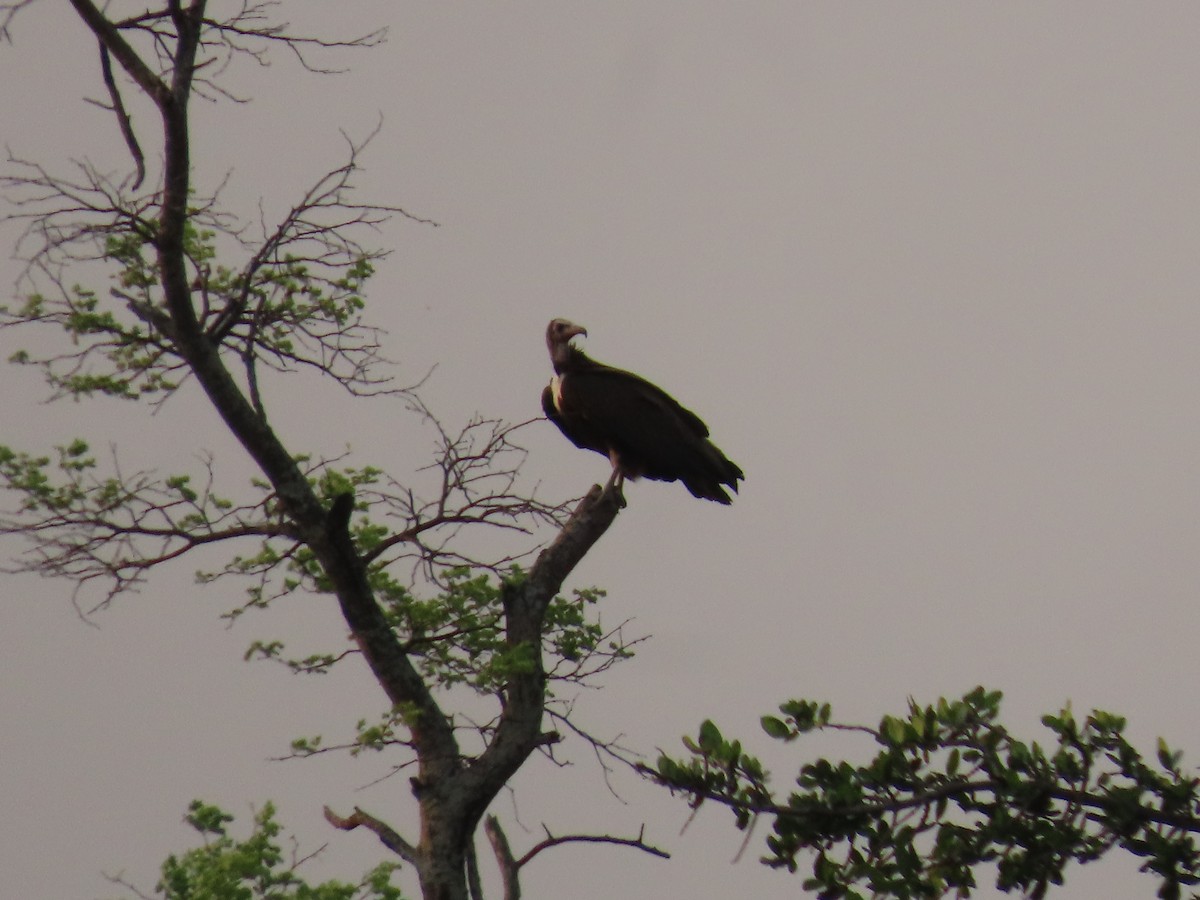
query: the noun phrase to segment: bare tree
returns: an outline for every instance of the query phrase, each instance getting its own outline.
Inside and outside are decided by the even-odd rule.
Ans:
[[[385,746],[401,753],[420,812],[420,835],[410,840],[364,809],[326,818],[340,829],[365,827],[416,869],[424,897],[455,900],[479,893],[472,839],[491,801],[535,751],[549,752],[561,734],[546,727],[547,716],[608,752],[620,753],[579,728],[556,684],[579,684],[629,655],[632,642],[594,618],[595,591],[559,596],[566,578],[619,512],[614,498],[595,486],[573,509],[539,500],[519,484],[523,452],[513,439],[517,426],[480,418],[459,429],[444,427],[410,388],[392,384],[378,331],[363,320],[363,289],[382,253],[361,240],[393,215],[417,219],[399,207],[360,203],[352,190],[363,142],[348,141],[346,163],[320,176],[276,224],[246,223],[222,205],[219,185],[207,193],[193,183],[189,110],[192,97],[234,98],[222,78],[232,60],[284,51],[313,73],[332,71],[321,62],[330,51],[371,47],[385,38],[381,30],[342,41],[301,35],[272,20],[276,3],[247,0],[216,17],[202,0],[172,0],[124,17],[86,0],[70,3],[97,40],[100,83],[132,161],[131,172],[114,176],[83,160],[66,175],[36,161],[10,157],[2,182],[14,219],[25,225],[18,249],[26,262],[16,306],[3,310],[0,328],[48,328],[58,350],[17,354],[17,361],[40,367],[57,397],[111,396],[154,405],[197,386],[260,472],[256,496],[223,497],[209,457],[192,473],[122,472],[117,455],[101,462],[82,438],[42,455],[0,446],[0,474],[16,504],[1,514],[0,532],[24,536],[30,543],[16,567],[73,581],[81,608],[95,610],[141,584],[149,572],[204,547],[251,547],[204,577],[248,576],[250,599],[231,616],[295,591],[319,592],[335,599],[352,636],[350,644],[297,660],[276,642],[257,643],[252,651],[303,671],[321,671],[347,658],[362,657],[383,691],[388,711],[342,747]],[[261,381],[304,371],[317,372],[357,398],[384,394],[407,404],[414,427],[433,427],[438,446],[428,495],[377,468],[306,455],[284,444],[272,425]],[[490,560],[461,548],[463,529],[530,531],[541,522],[559,529],[525,572],[508,552]],[[488,829],[510,898],[518,895],[518,868],[544,848],[572,840],[605,840],[659,853],[638,838],[574,835],[550,838],[516,860],[493,818]],[[149,100],[162,127],[154,139],[137,132],[123,93]],[[481,723],[444,707],[464,693],[492,698],[494,714]],[[10,38],[15,17],[34,2],[0,4],[0,37]],[[80,274],[112,279],[108,293],[80,286]],[[314,740],[295,743],[296,756],[329,750]],[[421,585],[438,592],[431,599],[417,596]]]

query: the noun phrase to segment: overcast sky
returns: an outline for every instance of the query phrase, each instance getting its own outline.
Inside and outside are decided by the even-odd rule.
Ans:
[[[196,103],[196,176],[208,188],[229,172],[228,202],[248,218],[286,208],[306,183],[342,160],[343,137],[383,129],[365,157],[364,199],[399,204],[442,227],[395,223],[378,238],[394,250],[371,287],[372,319],[388,330],[387,349],[413,381],[437,363],[425,396],[450,423],[476,412],[518,421],[533,417],[550,371],[542,337],[547,319],[565,315],[589,328],[588,353],[655,380],[700,414],[747,479],[732,508],[697,501],[678,485],[632,484],[628,508],[571,579],[607,588],[603,618],[654,638],[576,708],[585,725],[653,755],[708,718],[759,745],[784,786],[807,755],[853,745],[768,747],[757,718],[791,696],[829,700],[844,717],[866,721],[981,684],[1004,690],[1010,726],[1039,740],[1038,716],[1064,704],[1122,712],[1147,751],[1157,734],[1200,753],[1197,684],[1200,320],[1200,7],[1190,3],[690,3],[336,4],[289,0],[292,21],[332,35],[388,25],[388,43],[350,58],[351,74],[318,79],[279,57],[271,68],[230,73],[249,105]],[[379,758],[270,763],[296,735],[339,735],[384,707],[376,686],[360,671],[304,680],[240,659],[250,640],[279,636],[322,650],[345,634],[331,603],[318,599],[226,628],[218,614],[239,602],[235,587],[196,588],[189,560],[85,625],[74,613],[67,583],[7,577],[0,614],[0,878],[11,897],[86,898],[115,895],[99,873],[120,871],[149,890],[160,859],[191,844],[179,819],[194,796],[241,813],[269,798],[308,847],[330,842],[314,874],[352,878],[382,857],[370,835],[333,833],[319,817],[323,803],[344,812],[356,804],[406,828],[413,803],[400,778],[363,788],[387,769]],[[550,829],[645,834],[675,855],[669,863],[618,848],[568,847],[543,856],[524,876],[527,897],[795,897],[801,881],[756,864],[764,827],[736,865],[741,837],[717,809],[705,809],[687,829],[688,809],[623,776],[614,801],[586,749],[575,745],[571,769],[534,763],[518,778],[517,825],[507,795],[496,803],[519,853]],[[13,45],[0,45],[0,130],[11,153],[59,167],[85,155],[110,168],[127,165],[113,121],[81,98],[99,95],[94,45],[63,5],[42,1],[15,21]],[[129,465],[177,471],[212,450],[236,486],[247,470],[197,395],[187,392],[155,418],[108,402],[48,405],[33,372],[7,369],[0,442],[35,449],[89,434],[98,448],[118,439]],[[275,417],[294,450],[354,451],[404,477],[423,464],[430,439],[397,407],[280,388]],[[608,469],[543,423],[527,428],[528,473],[552,497],[576,496]],[[1126,859],[1070,873],[1064,898],[1152,896],[1154,885]],[[4,358],[23,342],[10,332],[0,336]],[[0,282],[11,284],[18,266],[2,262]]]

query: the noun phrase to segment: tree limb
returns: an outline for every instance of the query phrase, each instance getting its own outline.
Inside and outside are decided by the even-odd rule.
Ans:
[[[167,86],[146,64],[134,48],[126,41],[117,28],[97,6],[89,0],[69,0],[77,13],[97,37],[102,45],[107,48],[145,93],[159,106],[169,101],[170,92]]]
[[[99,45],[101,64],[102,78],[109,92],[113,111],[117,119],[122,136],[134,160],[136,169],[134,179],[130,186],[130,191],[137,191],[143,182],[146,170],[144,156],[133,129],[131,118],[123,102],[119,89],[113,76],[109,48],[101,41]]]
[[[570,835],[554,836],[545,828],[547,837],[518,859],[514,857],[508,840],[496,816],[488,815],[484,822],[485,832],[491,844],[501,872],[505,900],[519,900],[521,892],[519,877],[520,869],[545,850],[568,843],[597,843],[631,847],[664,859],[669,859],[671,854],[644,842],[644,825],[636,838],[625,838],[608,835]]]
[[[504,900],[520,900],[521,893],[519,875],[519,867],[511,851],[507,838],[495,816],[487,816],[484,823],[485,832],[492,846],[502,878]]]
[[[552,847],[568,843],[603,843],[631,847],[664,859],[669,859],[671,854],[644,842],[644,825],[636,838],[623,838],[610,835],[572,835],[554,836],[546,829],[547,837],[532,848],[514,864],[519,869],[541,852]]]
[[[415,866],[419,864],[419,855],[417,849],[409,843],[392,828],[385,823],[356,806],[350,817],[339,817],[328,806],[324,806],[324,816],[329,823],[340,830],[349,831],[361,825],[372,831],[387,848],[406,861]]]
[[[546,678],[541,649],[541,633],[546,609],[570,573],[614,521],[621,507],[596,484],[581,500],[555,539],[538,557],[527,577],[519,583],[506,582],[502,596],[506,621],[505,643],[511,648],[528,647],[533,656],[526,671],[514,672],[507,686],[502,714],[493,739],[487,748],[463,774],[468,817],[475,823],[501,788],[539,744],[544,711]]]

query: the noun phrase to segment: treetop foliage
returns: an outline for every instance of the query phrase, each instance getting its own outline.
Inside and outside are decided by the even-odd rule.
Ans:
[[[154,894],[164,900],[402,900],[402,893],[392,883],[392,875],[400,866],[389,862],[381,863],[356,883],[330,880],[314,884],[304,879],[297,871],[317,853],[300,856],[293,851],[289,859],[280,842],[282,829],[276,818],[274,805],[268,803],[255,813],[251,833],[243,840],[234,839],[228,827],[234,822],[234,816],[216,806],[198,800],[191,802],[185,821],[202,839],[202,845],[180,854],[172,854],[163,863]],[[109,879],[141,898],[149,897],[120,876]]]

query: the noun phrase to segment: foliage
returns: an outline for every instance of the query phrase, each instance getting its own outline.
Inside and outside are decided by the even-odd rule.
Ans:
[[[424,599],[380,570],[375,589],[391,626],[427,680],[442,692],[461,686],[482,697],[500,697],[513,674],[531,672],[540,663],[529,645],[508,643],[504,626],[504,591],[520,585],[526,574],[515,565],[503,578],[461,566],[445,571],[442,591]],[[547,606],[541,642],[544,655],[554,664],[545,674],[547,709],[565,715],[570,697],[560,697],[555,690],[585,683],[617,662],[633,657],[634,648],[643,638],[626,640],[622,625],[607,630],[592,609],[605,592],[591,588],[574,590],[570,597],[556,595]],[[299,757],[341,748],[356,756],[363,751],[409,746],[403,732],[413,710],[400,704],[374,720],[358,719],[354,741],[330,747],[320,735],[299,738],[292,742],[292,754]],[[324,674],[358,651],[324,652],[292,657],[282,641],[254,641],[245,657],[277,661],[297,673]],[[492,735],[494,722],[478,723],[464,716],[458,725],[487,739]]]
[[[1063,881],[1068,864],[1093,862],[1116,846],[1144,860],[1141,869],[1160,879],[1159,897],[1175,900],[1199,881],[1200,780],[1181,767],[1181,755],[1160,739],[1153,761],[1147,761],[1124,737],[1125,719],[1097,709],[1081,721],[1067,708],[1041,719],[1051,736],[1047,744],[1019,740],[999,722],[1001,693],[978,687],[961,698],[923,706],[911,701],[906,716],[885,716],[876,728],[835,722],[829,705],[794,699],[761,720],[767,735],[786,744],[814,732],[838,730],[869,737],[881,749],[864,765],[821,758],[802,766],[794,789],[785,796],[774,793],[761,763],[708,720],[694,739],[683,739],[688,755],[680,760],[662,755],[650,777],[698,805],[709,800],[731,808],[739,828],[747,829],[761,816],[773,822],[763,863],[796,871],[801,853],[812,853],[812,874],[803,885],[823,898],[970,896],[981,864],[995,864],[997,888],[1038,898]]]
[[[242,841],[230,835],[227,827],[235,818],[218,807],[195,800],[190,805],[185,820],[203,839],[203,844],[180,855],[171,854],[163,863],[155,894],[165,900],[402,900],[402,894],[391,882],[392,873],[400,867],[394,863],[381,863],[356,884],[332,880],[313,885],[296,874],[298,868],[314,856],[286,858],[280,844],[281,825],[276,821],[274,808],[269,802],[255,813],[251,834]],[[111,878],[144,899],[148,896],[121,879]]]

